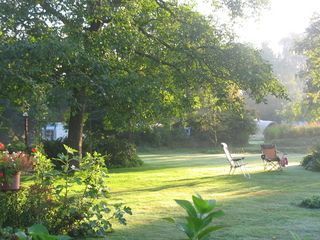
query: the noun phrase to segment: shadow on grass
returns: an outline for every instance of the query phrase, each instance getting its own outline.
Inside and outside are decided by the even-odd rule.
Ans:
[[[206,199],[213,194],[224,195],[223,199],[217,202],[224,204],[222,208],[225,212],[225,216],[220,220],[215,221],[215,224],[221,224],[229,227],[213,234],[211,239],[258,240],[258,239],[267,240],[273,239],[292,240],[290,232],[295,232],[308,239],[318,239],[318,230],[320,226],[319,217],[320,211],[316,212],[298,207],[296,203],[305,196],[319,190],[320,185],[319,180],[319,173],[309,172],[298,166],[290,166],[280,172],[275,171],[269,172],[259,172],[251,173],[252,178],[249,180],[240,175],[225,175],[198,177],[185,177],[185,178],[163,181],[161,186],[143,188],[139,189],[126,191],[126,193],[143,192],[155,192],[170,189],[174,196],[175,188],[194,188],[195,192],[199,189],[199,193]],[[180,240],[185,239],[183,234],[178,231],[173,224],[167,222],[161,219],[169,216],[179,219],[179,216],[185,215],[184,211],[177,206],[164,204],[149,213],[143,212],[148,220],[134,225],[119,229],[114,233],[110,235],[110,240],[120,240],[149,239],[162,240],[166,239],[175,240]],[[191,195],[186,195],[185,199],[190,201]],[[198,188],[208,185],[206,189]],[[134,214],[131,221],[135,222]],[[138,221],[140,216],[141,212],[137,217]]]
[[[226,166],[226,168],[229,168],[229,164],[223,154],[216,155],[204,154],[190,154],[186,155],[176,154],[166,155],[165,156],[161,155],[143,156],[142,159],[144,163],[141,167],[125,168],[117,168],[109,169],[109,173],[123,173],[138,172],[142,172],[156,170],[161,170],[179,168],[202,167],[212,167],[212,168],[220,166]]]
[[[117,191],[113,191],[114,194],[120,193],[124,193],[128,194],[136,192],[156,192],[164,190],[172,189],[177,188],[188,188],[195,187],[206,184],[211,183],[215,181],[223,182],[223,184],[233,184],[236,182],[239,184],[241,184],[241,178],[243,182],[244,181],[246,180],[241,177],[242,176],[231,176],[227,175],[227,176],[223,175],[223,176],[201,177],[191,178],[185,179],[173,180],[162,182],[160,186],[148,187],[142,187],[144,188],[139,187],[128,190]],[[226,192],[230,189],[226,188],[223,191],[219,188],[216,188],[221,192]],[[239,178],[239,181],[236,181],[235,178]]]
[[[140,168],[132,169],[115,169],[111,170],[115,177],[119,176],[119,181],[130,181],[130,187],[120,183],[122,190],[113,193],[121,200],[128,200],[132,206],[134,214],[129,220],[129,226],[117,229],[115,233],[110,235],[111,240],[155,239],[162,240],[166,239],[177,240],[185,239],[183,234],[176,230],[175,226],[161,219],[165,217],[173,217],[178,218],[185,212],[175,204],[173,199],[183,199],[190,200],[192,194],[199,193],[206,199],[215,198],[221,203],[226,214],[222,220],[217,222],[231,227],[213,234],[211,239],[260,240],[280,239],[285,240],[292,240],[290,231],[297,232],[301,236],[311,239],[318,239],[317,233],[320,228],[319,214],[305,209],[301,209],[296,205],[302,200],[320,189],[319,173],[310,172],[297,165],[292,165],[281,171],[263,171],[263,165],[259,154],[247,155],[246,160],[252,179],[246,179],[238,169],[235,175],[228,175],[229,166],[224,155],[192,154],[177,154],[155,155],[151,154],[142,156],[146,161],[145,165]],[[298,164],[302,155],[289,155],[290,164]],[[160,171],[149,172],[155,170]]]

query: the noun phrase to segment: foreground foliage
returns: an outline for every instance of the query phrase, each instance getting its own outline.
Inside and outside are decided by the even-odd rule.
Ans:
[[[2,227],[9,226],[15,228],[27,227],[35,223],[42,223],[47,226],[50,233],[57,234],[68,234],[72,236],[102,236],[112,230],[111,220],[116,219],[122,224],[127,224],[124,216],[126,213],[131,214],[130,208],[121,206],[121,204],[109,205],[106,199],[108,192],[106,184],[107,170],[105,167],[105,157],[98,153],[88,154],[79,162],[75,154],[75,150],[65,146],[67,154],[60,154],[58,160],[62,162],[62,171],[54,170],[51,160],[40,152],[35,155],[36,159],[34,183],[18,192],[8,193],[2,193],[0,200],[1,204],[0,219],[0,223]]]
[[[223,214],[222,210],[216,210],[217,205],[215,200],[205,200],[201,198],[203,197],[199,196],[192,196],[192,202],[185,200],[175,200],[177,204],[186,210],[187,214],[185,218],[186,223],[177,223],[177,227],[187,235],[189,240],[201,240],[208,239],[209,235],[214,231],[216,231],[222,228],[222,226],[210,226],[214,218],[222,216]],[[171,218],[166,218],[167,221],[175,222],[175,220]]]
[[[35,224],[30,227],[28,227],[25,231],[17,229],[18,230],[16,230],[11,227],[7,227],[3,229],[0,229],[0,235],[1,239],[6,240],[58,240],[68,240],[72,239],[72,238],[66,235],[51,235],[45,226],[41,224]]]

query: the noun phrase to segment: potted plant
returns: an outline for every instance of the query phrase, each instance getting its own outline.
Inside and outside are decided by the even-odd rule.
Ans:
[[[11,153],[5,149],[4,145],[0,142],[0,190],[4,191],[13,190],[19,190],[20,188],[20,181],[21,171],[28,170],[32,167],[32,161],[31,157],[27,154],[21,151],[17,152],[13,152]]]

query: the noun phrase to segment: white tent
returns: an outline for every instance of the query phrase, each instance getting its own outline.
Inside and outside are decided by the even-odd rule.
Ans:
[[[276,124],[276,122],[267,120],[255,120],[257,128],[255,134],[250,137],[253,140],[264,140],[264,132],[266,128],[274,124]]]

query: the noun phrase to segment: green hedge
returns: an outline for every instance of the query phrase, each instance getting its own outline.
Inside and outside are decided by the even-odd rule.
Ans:
[[[283,124],[279,124],[281,125],[274,125],[266,129],[264,133],[265,139],[266,141],[270,141],[275,139],[290,138],[298,138],[311,137],[320,136],[320,126],[309,125],[307,126],[294,126]]]

